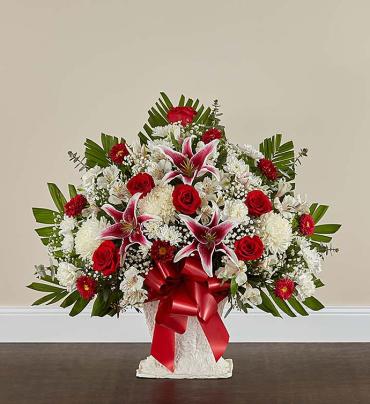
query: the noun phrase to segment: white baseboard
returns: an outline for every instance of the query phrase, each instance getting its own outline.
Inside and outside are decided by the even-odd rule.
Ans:
[[[77,318],[70,318],[65,310],[57,308],[42,307],[0,307],[0,342],[149,342],[150,338],[145,323],[143,315],[134,311],[125,312],[119,319],[107,317],[103,318],[91,318],[88,312],[82,313]],[[334,306],[325,308],[319,312],[311,312],[309,317],[286,318],[280,319],[260,311],[252,311],[246,315],[237,311],[233,312],[224,320],[229,332],[231,342],[370,342],[370,307],[344,307]]]

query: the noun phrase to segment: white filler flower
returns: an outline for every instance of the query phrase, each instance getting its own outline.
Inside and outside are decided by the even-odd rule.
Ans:
[[[102,241],[99,239],[102,231],[107,228],[108,224],[106,218],[101,218],[100,221],[97,218],[93,217],[88,219],[82,224],[81,228],[77,231],[75,239],[75,248],[78,255],[82,258],[91,260],[94,251],[98,248]]]
[[[59,282],[60,285],[66,287],[69,292],[70,292],[74,289],[76,280],[82,273],[79,269],[72,264],[67,262],[60,262],[57,271],[56,278]]]
[[[273,254],[285,252],[289,246],[291,242],[292,236],[292,229],[289,221],[285,219],[276,213],[271,212],[261,216],[260,229],[260,236],[264,244]]]

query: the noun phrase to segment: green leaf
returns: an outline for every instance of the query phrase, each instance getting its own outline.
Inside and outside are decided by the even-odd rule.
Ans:
[[[32,306],[39,305],[43,304],[54,298],[57,294],[55,293],[52,293],[45,295],[39,299],[32,303]]]
[[[258,305],[257,307],[258,307],[264,311],[270,313],[274,316],[277,317],[281,317],[281,315],[277,309],[276,308],[274,304],[270,299],[266,293],[262,290],[260,290],[260,292],[262,300],[262,304]]]
[[[295,311],[299,314],[303,316],[308,316],[308,314],[301,304],[298,301],[293,295],[288,301],[288,302]]]
[[[312,213],[313,214],[311,214],[316,225],[320,220],[325,214],[329,207],[330,206],[324,205],[318,205]]]
[[[317,279],[314,280],[315,287],[318,288],[325,286],[325,285],[321,280],[317,278]]]
[[[273,300],[278,307],[285,313],[289,316],[292,317],[296,317],[295,313],[291,310],[287,303],[282,299],[278,297],[275,295],[273,290],[269,289],[268,290],[270,295]]]
[[[318,234],[314,234],[310,236],[310,238],[311,240],[319,242],[328,243],[332,240],[332,237],[327,236]]]
[[[52,226],[47,226],[49,227],[44,227],[36,229],[35,230],[37,234],[41,237],[45,237],[47,238],[53,235],[54,233],[54,227]]]
[[[48,305],[53,304],[57,302],[63,298],[68,295],[69,292],[66,290],[65,290],[60,293],[56,294],[56,295],[51,301],[47,303]]]
[[[59,212],[64,213],[64,205],[66,204],[66,200],[64,196],[57,186],[53,183],[48,183],[48,186],[50,194],[53,200],[55,205],[59,211]]]
[[[184,95],[181,95],[180,99],[178,103],[178,106],[184,106],[185,102],[185,98]]]
[[[72,317],[76,316],[78,314],[88,305],[89,301],[84,299],[80,296],[76,301],[72,309],[69,314]]]
[[[230,306],[224,315],[224,319],[225,318],[229,315],[233,308],[233,307],[231,304]]]
[[[323,225],[319,225],[315,226],[315,233],[320,234],[332,234],[336,232],[340,229],[341,225],[339,224],[327,224]]]
[[[106,311],[109,306],[107,303],[106,299],[104,299],[104,293],[102,292],[100,292],[97,296],[94,302],[91,314],[91,316],[104,316],[106,313]]]
[[[235,278],[232,278],[230,288],[231,297],[232,296],[234,297],[236,295],[238,288],[238,286],[236,282]]]
[[[51,285],[49,285],[47,284],[34,282],[27,286],[29,288],[37,291],[46,292],[60,292],[64,290],[66,290],[65,289]]]
[[[238,306],[243,312],[248,313],[248,308],[252,308],[252,306],[250,306],[250,305],[246,303],[242,303],[239,296],[237,294],[236,299],[236,301]]]
[[[108,158],[104,149],[100,146],[91,140],[90,139],[86,139],[85,144],[85,152],[86,162],[87,166],[91,168],[97,165],[101,167],[105,167],[111,164]]]
[[[318,311],[324,308],[324,305],[314,297],[308,297],[310,298],[306,298],[303,302],[304,305],[312,310],[317,311]]]
[[[69,194],[71,199],[77,195],[77,191],[74,185],[70,184],[68,184]]]
[[[160,92],[160,94],[163,100],[168,108],[169,109],[173,107],[172,103],[168,97],[164,92]]]
[[[32,208],[33,214],[37,223],[46,224],[54,224],[55,222],[55,218],[60,214],[57,212],[49,209],[41,208]]]
[[[69,294],[63,302],[62,302],[60,306],[64,308],[71,306],[71,305],[77,301],[80,296],[79,292],[77,291],[73,291],[73,292]]]
[[[310,215],[312,216],[318,205],[318,203],[313,203],[310,207]]]
[[[114,146],[119,143],[119,141],[117,137],[113,137],[113,136],[102,133],[101,134],[101,142],[103,146],[105,153],[108,154],[112,148]]]

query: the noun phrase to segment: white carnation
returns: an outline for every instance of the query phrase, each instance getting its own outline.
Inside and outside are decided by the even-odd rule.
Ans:
[[[260,236],[265,246],[274,254],[278,253],[282,253],[286,251],[290,244],[292,239],[292,229],[290,224],[288,220],[287,220],[277,213],[270,212],[261,216],[260,227]]]
[[[244,202],[240,200],[226,200],[224,206],[223,213],[222,211],[223,216],[223,220],[231,220],[246,224],[249,222],[248,209]]]
[[[264,155],[253,147],[253,146],[246,144],[245,144],[241,146],[240,147],[247,156],[253,159],[258,160],[264,158]]]
[[[297,243],[300,248],[300,253],[302,257],[306,263],[309,270],[311,272],[316,275],[320,273],[322,268],[321,266],[322,262],[322,259],[318,252],[314,249],[312,249],[311,250],[309,241],[303,237],[297,237],[296,239]]]
[[[66,287],[69,292],[70,292],[75,288],[75,284],[76,280],[82,273],[81,271],[72,264],[67,262],[61,262],[58,267],[56,275],[56,279],[57,279],[60,285]]]
[[[239,159],[234,154],[230,154],[227,156],[225,168],[225,172],[226,171],[237,176],[241,176],[245,175],[245,173],[249,171],[249,167],[248,166],[243,160]]]
[[[314,293],[316,288],[311,274],[307,273],[299,273],[301,274],[294,276],[294,280],[296,283],[296,291],[298,295],[298,298],[302,301],[309,297],[311,297]]]
[[[63,239],[61,245],[62,251],[66,253],[70,253],[73,251],[74,245],[74,238],[72,233],[70,232],[63,236]]]
[[[102,231],[107,228],[108,224],[106,219],[102,217],[99,221],[96,217],[91,217],[84,222],[76,234],[75,241],[75,246],[76,252],[81,258],[91,260],[94,251],[98,248],[101,243],[100,236]]]
[[[173,186],[167,184],[154,187],[146,196],[139,201],[139,210],[141,214],[148,214],[160,217],[164,223],[168,223],[175,220],[175,208],[173,204],[172,199]]]

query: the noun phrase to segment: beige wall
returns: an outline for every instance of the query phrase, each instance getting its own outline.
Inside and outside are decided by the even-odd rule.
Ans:
[[[67,150],[81,151],[85,136],[97,139],[101,131],[133,139],[146,119],[146,112],[162,89],[175,98],[182,92],[209,102],[217,96],[220,100],[229,137],[235,141],[256,144],[264,137],[281,131],[294,140],[297,147],[308,146],[311,155],[299,170],[298,189],[307,193],[311,200],[332,204],[327,220],[344,224],[336,240],[342,254],[327,259],[323,280],[328,284],[319,294],[327,305],[370,305],[369,252],[369,221],[370,79],[370,1],[185,1],[130,2],[126,1],[0,1],[0,31],[1,221],[0,305],[29,305],[36,295],[23,286],[33,280],[33,264],[47,262],[46,252],[33,232],[32,206],[51,206],[46,186],[47,180],[63,185],[78,178],[67,158]]]

